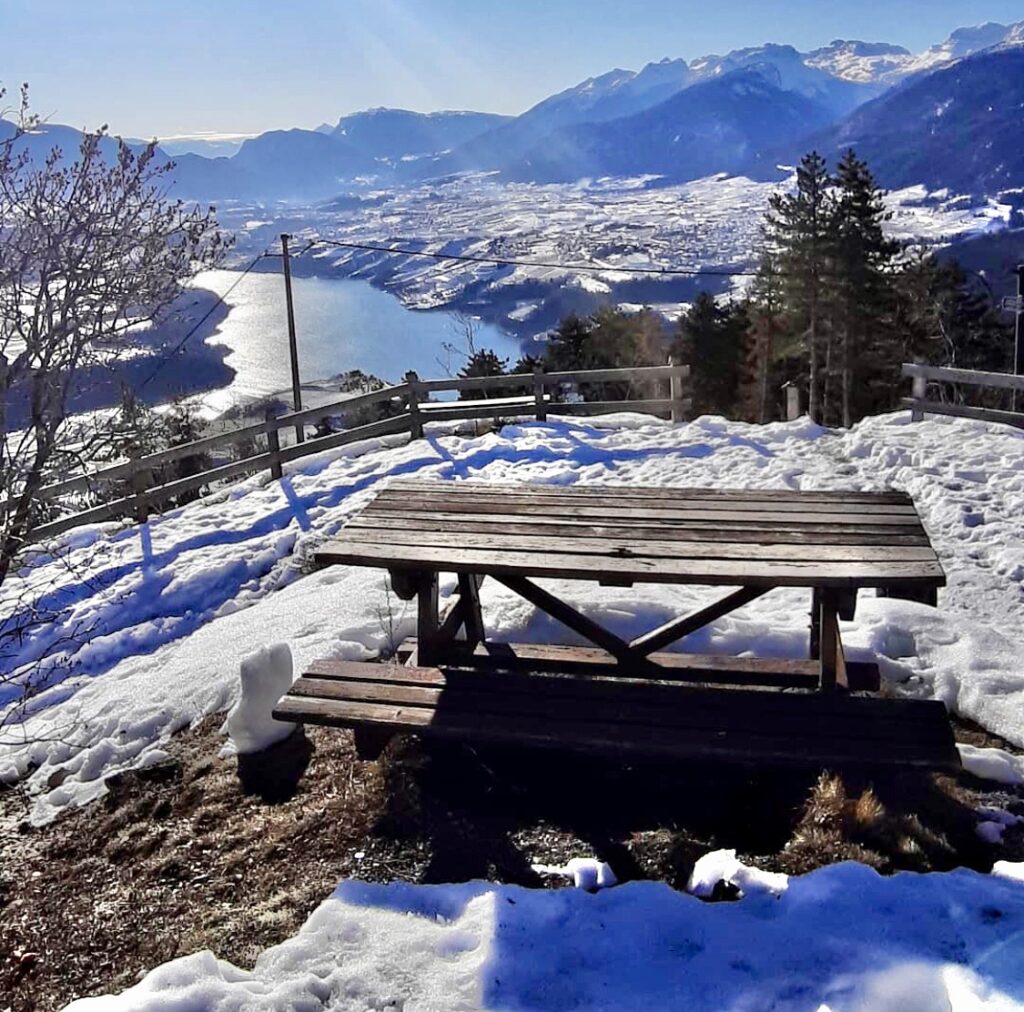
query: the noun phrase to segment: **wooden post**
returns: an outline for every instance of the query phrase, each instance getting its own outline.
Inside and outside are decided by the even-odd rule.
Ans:
[[[418,574],[417,585],[417,643],[418,663],[427,666],[437,663],[439,642],[438,575],[437,571],[426,571]]]
[[[410,435],[412,439],[421,439],[423,435],[423,427],[422,416],[419,408],[420,388],[419,377],[415,371],[408,371],[405,376],[405,381],[409,387],[408,399],[409,409]]]
[[[280,441],[278,429],[275,427],[269,429],[267,433],[268,451],[271,457],[270,469],[273,480],[280,480],[282,476],[282,468],[279,457],[280,449]],[[273,424],[275,420],[271,408],[267,407],[265,416],[268,424]]]
[[[785,385],[786,393],[786,413],[787,421],[793,421],[799,418],[801,413],[800,394],[800,388],[795,384],[789,383]]]
[[[821,591],[817,588],[813,588],[811,598],[810,621],[809,654],[809,658],[813,660],[820,660],[821,652]]]
[[[148,518],[148,500],[145,495],[146,477],[149,472],[140,468],[138,458],[133,450],[129,458],[131,467],[130,482],[133,494],[132,513],[137,523],[144,523]]]
[[[670,376],[670,398],[672,402],[671,411],[671,422],[676,423],[684,422],[684,385],[682,375],[674,371]],[[675,357],[670,357],[669,365],[674,368],[678,368],[680,364]]]
[[[545,384],[544,377],[545,371],[543,365],[539,365],[535,367],[533,377],[533,383],[536,421],[546,421],[547,417],[545,395]]]
[[[920,375],[915,375],[912,380],[912,397],[915,402],[911,417],[913,422],[923,421],[924,415],[923,411],[917,405],[925,400],[927,395],[927,381],[925,377]]]
[[[293,410],[297,412],[302,409],[301,392],[292,288],[290,266],[290,260],[288,243],[290,238],[289,234],[281,234],[283,265],[283,271],[285,286],[288,332],[293,396]],[[301,423],[295,426],[297,444],[304,442],[304,427]]]
[[[824,692],[836,691],[837,687],[848,688],[848,681],[845,658],[839,631],[839,598],[835,591],[824,589],[821,593],[820,623],[821,627],[820,690]]]

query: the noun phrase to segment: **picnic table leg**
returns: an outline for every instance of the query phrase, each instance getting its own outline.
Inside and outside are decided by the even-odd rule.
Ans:
[[[485,638],[485,632],[479,595],[479,587],[483,577],[472,574],[461,573],[459,577],[459,593],[463,604],[466,639],[470,649],[483,642]]]
[[[417,577],[417,650],[419,663],[425,665],[436,664],[441,640],[440,633],[438,601],[438,571],[422,571]]]
[[[820,594],[820,689],[825,692],[834,691],[837,687],[848,688],[848,682],[845,659],[839,628],[840,594],[824,589]]]
[[[819,659],[821,655],[821,591],[817,588],[813,588],[812,593],[810,613],[810,629],[809,656],[811,660]]]

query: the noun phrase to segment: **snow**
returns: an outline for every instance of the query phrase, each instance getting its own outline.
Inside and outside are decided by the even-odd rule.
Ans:
[[[697,897],[707,898],[712,896],[717,885],[723,883],[735,887],[742,896],[757,892],[778,896],[785,892],[789,883],[789,878],[786,874],[768,872],[744,864],[737,859],[736,851],[723,849],[705,854],[696,862],[687,885],[687,891]]]
[[[539,874],[565,877],[571,880],[575,888],[591,891],[617,886],[618,880],[609,864],[594,858],[572,858],[563,866],[552,866],[541,864],[531,864],[532,869]]]
[[[651,185],[654,177],[612,178],[563,184],[505,183],[488,173],[466,173],[450,179],[388,190],[382,200],[368,200],[358,207],[336,209],[328,207],[283,210],[289,230],[304,241],[320,237],[376,245],[453,252],[453,246],[437,240],[436,236],[458,236],[457,252],[478,257],[608,267],[600,276],[571,268],[511,267],[479,263],[449,263],[440,270],[436,261],[399,254],[317,247],[310,251],[318,276],[361,277],[397,296],[407,307],[422,309],[456,306],[471,293],[473,304],[484,302],[515,329],[524,299],[555,298],[567,284],[602,295],[610,285],[637,280],[625,267],[695,271],[753,264],[761,242],[761,225],[771,194],[792,185],[792,179],[778,183],[720,174],[675,185]],[[1010,210],[992,199],[976,208],[953,196],[921,202],[914,188],[889,195],[885,203],[893,215],[886,228],[894,238],[930,245],[1005,226]],[[240,233],[236,250],[241,259],[261,252],[267,238],[263,233]],[[653,302],[676,302],[681,278],[664,278],[665,296]],[[255,207],[238,210],[242,222],[257,213]]]
[[[68,1012],[146,1012],[174,1008],[231,1010],[346,1009],[466,1010],[471,1009],[718,1010],[831,1010],[835,1012],[956,1012],[1024,1009],[1024,973],[1019,956],[1024,932],[1024,886],[1011,869],[989,876],[966,870],[926,875],[903,873],[885,879],[864,865],[844,863],[792,878],[779,893],[753,890],[737,902],[709,904],[659,883],[636,882],[591,894],[581,890],[536,891],[479,882],[444,886],[374,885],[347,880],[315,911],[296,936],[260,954],[251,970],[238,969],[207,950],[169,962],[121,995],[79,1000]]]
[[[101,525],[70,532],[60,555],[44,557],[0,588],[0,613],[14,611],[25,594],[36,594],[55,617],[24,640],[14,664],[23,678],[41,658],[46,687],[18,712],[18,685],[0,689],[0,779],[25,781],[31,795],[31,820],[41,823],[103,794],[106,775],[144,763],[173,733],[237,702],[239,660],[261,644],[287,642],[299,672],[317,656],[361,660],[414,632],[414,611],[390,594],[382,571],[340,567],[310,573],[310,554],[392,476],[593,484],[774,488],[904,489],[913,496],[949,576],[938,608],[862,593],[855,621],[843,624],[844,640],[853,659],[876,659],[892,688],[907,695],[936,699],[1017,745],[1024,746],[1024,503],[1023,434],[1007,427],[960,419],[933,418],[912,425],[906,412],[867,419],[851,430],[830,432],[803,420],[757,427],[707,416],[681,426],[626,413],[585,421],[551,418],[473,437],[451,425],[434,425],[422,442],[396,436],[318,455],[288,469],[282,483],[259,475],[140,526]],[[782,588],[692,635],[677,646],[688,652],[806,657],[808,593]],[[722,592],[710,588],[641,586],[626,590],[569,581],[555,588],[564,599],[628,639],[708,603]],[[489,634],[499,640],[575,642],[565,629],[504,588],[486,581],[481,591]]]
[[[282,740],[295,731],[295,723],[275,720],[270,714],[275,705],[291,686],[294,679],[292,655],[288,643],[277,643],[263,647],[243,658],[240,667],[240,697],[230,711],[224,725],[234,751],[239,754],[259,752]]]
[[[997,748],[983,748],[959,743],[958,748],[964,769],[975,776],[1009,785],[1017,785],[1024,784],[1024,759]]]

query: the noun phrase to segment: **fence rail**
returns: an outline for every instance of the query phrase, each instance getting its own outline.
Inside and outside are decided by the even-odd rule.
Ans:
[[[1024,428],[1024,412],[1014,411],[928,399],[928,384],[948,384],[998,390],[1012,390],[1016,400],[1017,394],[1024,394],[1024,376],[1012,374],[933,366],[916,363],[903,363],[901,375],[912,380],[912,395],[908,398],[903,398],[901,404],[911,409],[913,421],[921,421],[925,414],[939,414],[1008,424]]]
[[[674,422],[682,421],[689,407],[682,388],[690,367],[672,364],[665,366],[514,374],[501,376],[420,380],[415,373],[407,374],[405,382],[324,405],[293,412],[88,472],[39,488],[37,498],[49,502],[80,493],[101,494],[117,482],[131,486],[131,494],[115,491],[113,499],[35,527],[30,538],[39,542],[81,525],[128,516],[141,520],[167,499],[220,481],[269,469],[275,480],[282,477],[282,465],[327,450],[381,436],[408,432],[412,438],[422,438],[424,426],[434,422],[531,416],[544,421],[548,414],[589,415],[628,411],[668,415]],[[153,485],[155,471],[170,463],[239,444],[249,444],[266,436],[267,448],[192,475]],[[384,404],[393,415],[286,446],[281,446],[280,431],[339,417]],[[636,399],[555,401],[568,387],[626,383],[643,395]],[[444,402],[428,401],[430,392],[482,392],[482,400]],[[648,397],[652,384],[668,385],[668,397]],[[489,391],[529,390],[513,397],[487,398]]]

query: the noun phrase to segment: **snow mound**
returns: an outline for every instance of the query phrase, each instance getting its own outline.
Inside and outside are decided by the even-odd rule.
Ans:
[[[296,730],[296,723],[275,720],[271,715],[273,708],[293,683],[293,664],[291,648],[284,642],[261,648],[242,659],[240,667],[240,697],[228,714],[224,726],[234,750],[240,754],[259,752],[286,738]]]
[[[539,874],[564,876],[571,879],[575,888],[593,892],[600,889],[609,888],[617,884],[618,880],[608,863],[592,858],[572,858],[563,866],[554,866],[535,864],[530,867]]]
[[[1024,1009],[1024,965],[1019,957],[1024,919],[1024,886],[1008,878],[962,870],[946,874],[881,876],[865,866],[847,862],[793,878],[778,896],[755,892],[736,903],[708,905],[659,883],[635,882],[592,894],[579,890],[532,890],[479,883],[440,886],[341,884],[293,938],[262,953],[248,972],[202,952],[164,964],[123,994],[78,1000],[67,1012],[154,1012],[170,1008],[257,1012],[285,1009],[404,1009],[422,1012],[483,1009],[750,1010],[861,1012],[914,1012]]]
[[[982,748],[964,744],[957,744],[964,770],[977,777],[1009,785],[1017,785],[1024,784],[1024,759],[1013,755],[1004,750],[996,748]]]
[[[737,859],[735,850],[722,849],[703,855],[695,864],[687,885],[687,891],[696,897],[707,898],[712,896],[717,885],[721,882],[736,888],[741,896],[756,892],[779,896],[788,888],[789,878],[786,874],[769,872],[745,865]]]

